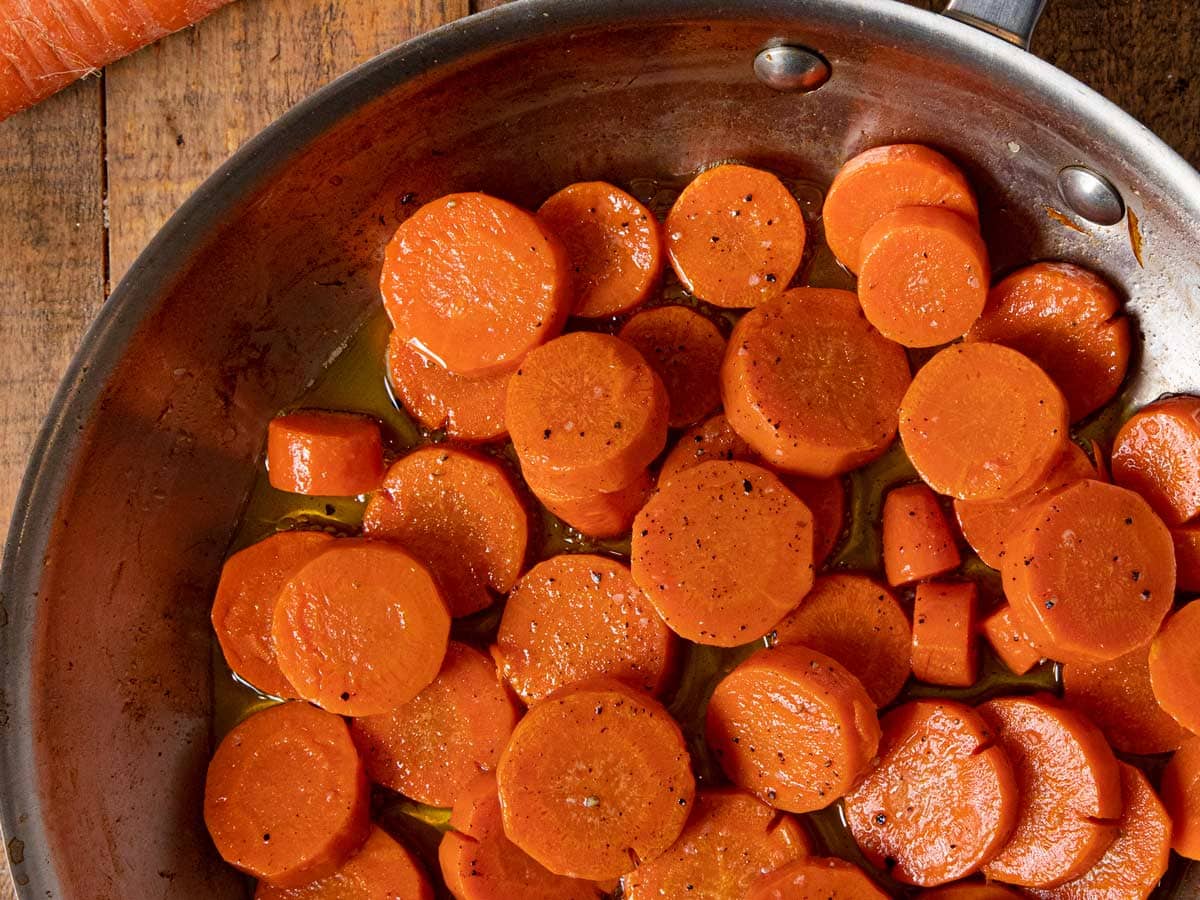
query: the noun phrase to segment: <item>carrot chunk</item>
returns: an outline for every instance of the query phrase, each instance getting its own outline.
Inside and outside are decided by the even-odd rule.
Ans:
[[[1017,623],[1009,605],[1005,603],[1001,608],[986,618],[981,625],[983,633],[1000,659],[1013,674],[1022,675],[1026,673],[1041,661],[1043,655],[1030,644],[1029,637]]]
[[[859,867],[840,859],[811,857],[788,865],[755,881],[744,900],[886,900],[887,896]]]
[[[638,313],[622,327],[619,336],[637,349],[660,377],[666,388],[670,404],[669,426],[674,427],[688,427],[720,406],[720,369],[725,349],[725,337],[708,318],[685,306],[664,306]]]
[[[1020,896],[1010,889],[998,884],[972,883],[959,883],[923,892],[920,896],[922,900],[1016,900]]]
[[[1200,602],[1190,602],[1169,616],[1150,646],[1148,665],[1153,694],[1161,707],[1183,727],[1194,733],[1200,733],[1200,632]]]
[[[943,574],[957,568],[961,559],[955,537],[935,494],[922,483],[892,489],[885,497],[882,515],[882,540],[885,571],[890,585],[897,586]]]
[[[582,490],[570,488],[563,489],[553,486],[553,479],[541,480],[529,469],[526,479],[527,484],[545,508],[561,520],[585,535],[595,538],[610,538],[629,532],[636,515],[645,504],[654,489],[654,481],[648,470],[644,470],[627,485],[613,491]]]
[[[402,898],[406,900],[434,900],[433,889],[421,865],[410,851],[378,827],[372,827],[363,847],[333,874],[302,887],[284,888],[261,881],[255,893],[255,900],[334,900],[338,898]]]
[[[973,582],[952,583],[948,582],[934,583],[930,582],[917,585],[913,614],[911,659],[913,676],[926,683],[966,688],[974,683],[978,674],[976,631],[977,588]]]
[[[269,482],[276,489],[300,494],[324,496],[355,496],[374,490],[383,474],[383,450],[379,425],[369,418],[352,414],[318,411],[299,411],[276,417],[268,425],[267,463]]]
[[[1178,525],[1200,515],[1200,397],[1180,396],[1156,402],[1133,415],[1119,431],[1115,441],[1111,461],[1113,478],[1116,483],[1141,493],[1169,525]]]
[[[1177,527],[1171,530],[1177,569],[1177,589],[1183,591],[1200,591],[1200,521]]]
[[[1162,775],[1161,796],[1172,823],[1172,849],[1187,859],[1200,860],[1200,737],[1191,737],[1183,743],[1171,758]]]

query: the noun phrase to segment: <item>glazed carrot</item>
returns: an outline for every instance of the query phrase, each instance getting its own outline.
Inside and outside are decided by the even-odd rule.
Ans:
[[[650,499],[634,521],[631,555],[632,575],[671,629],[691,641],[718,646],[734,646],[763,636],[809,591],[813,582],[813,517],[805,504],[768,470],[748,463],[715,461],[701,464],[676,476]]]
[[[1106,482],[1112,482],[1111,474],[1107,465],[1103,449],[1098,441],[1093,438],[1090,442],[1091,456],[1093,463],[1095,475],[1098,480]]]
[[[1017,352],[997,344],[963,342],[940,351],[918,371],[900,407],[900,433],[906,452],[923,480],[938,492],[966,500],[993,500],[1016,496],[1039,486],[1063,452],[1068,438],[1067,406],[1060,391],[1040,368]]]
[[[392,465],[364,511],[363,528],[366,537],[396,540],[426,564],[437,579],[453,616],[467,615],[491,605],[493,597],[488,588],[500,594],[510,589],[524,566],[530,527],[524,503],[501,463],[473,452],[435,445],[418,448]]]
[[[613,679],[599,679],[578,684],[533,707],[519,724],[499,763],[498,781],[505,833],[514,843],[552,872],[595,880],[617,877],[660,855],[679,837],[691,808],[695,787],[688,754],[680,729],[657,701]]]
[[[788,865],[757,880],[745,896],[745,900],[885,900],[888,896],[858,867],[841,859],[812,857]]]
[[[982,621],[981,630],[991,645],[996,654],[1011,672],[1017,675],[1024,675],[1042,660],[1042,654],[1033,647],[1023,629],[1017,624],[1011,608],[1008,604],[1004,605]]]
[[[762,464],[761,460],[747,442],[734,431],[723,413],[718,413],[696,425],[682,435],[664,459],[660,471],[660,482],[664,484],[676,475],[703,462],[719,460],[727,461],[734,460]]]
[[[1045,261],[1020,269],[999,282],[989,293],[985,310],[967,335],[967,340],[999,343],[1019,351],[1039,365],[1061,389],[1069,403],[1071,421],[1080,420],[1112,400],[1124,379],[1130,352],[1129,320],[1121,313],[1121,302],[1112,287],[1100,276],[1075,264]]]
[[[434,578],[420,562],[395,543],[343,538],[298,571],[281,590],[273,615],[272,638],[280,668],[301,696],[334,713],[356,716],[385,713],[418,695],[436,677],[445,655],[450,623],[449,611]]]
[[[543,480],[552,478],[558,488],[616,492],[632,483],[665,446],[670,403],[664,385],[639,352],[626,342],[607,334],[576,332],[552,341],[532,352],[511,380],[506,401],[506,423],[524,472]]]
[[[254,900],[328,900],[332,898],[402,898],[406,900],[433,900],[433,889],[421,865],[410,851],[378,827],[372,827],[363,847],[332,875],[302,887],[284,888],[260,881]]]
[[[844,800],[846,820],[859,847],[874,865],[889,867],[891,876],[902,882],[924,886],[941,885],[972,874],[994,855],[1011,833],[1021,802],[1011,764],[1005,754],[991,743],[991,736],[981,717],[969,707],[953,701],[920,700],[900,706],[883,717],[879,763]]]
[[[615,537],[629,531],[637,513],[644,505],[654,488],[654,481],[648,470],[644,470],[629,484],[615,491],[607,492],[572,489],[561,490],[550,486],[552,482],[539,481],[530,469],[525,480],[540,502],[554,515],[583,534],[595,538]]]
[[[957,687],[968,687],[974,683],[978,674],[977,644],[976,640],[978,595],[974,582],[928,582],[917,585],[913,613],[911,658],[913,676],[926,683]]]
[[[674,427],[688,427],[721,405],[719,373],[725,349],[725,338],[711,320],[686,306],[663,306],[637,313],[621,329],[619,336],[637,349],[664,382],[670,401],[669,426]]]
[[[883,216],[901,207],[941,207],[956,212],[975,225],[978,220],[978,205],[964,176],[950,160],[930,148],[913,144],[901,144],[874,148],[860,153],[842,166],[827,193],[822,212],[826,241],[837,258],[852,272],[858,272],[864,234]]]
[[[1177,569],[1177,589],[1183,591],[1200,591],[1200,521],[1177,527],[1171,530]]]
[[[921,900],[1015,900],[1020,896],[1010,889],[998,884],[972,883],[960,883],[922,892],[920,896]]]
[[[208,767],[204,804],[204,821],[221,856],[239,870],[284,887],[296,887],[334,873],[362,844],[367,835],[369,799],[365,774],[347,727],[341,719],[299,701],[270,706],[244,720],[224,737]]]
[[[1005,593],[1017,622],[1041,651],[1060,662],[1108,661],[1147,644],[1158,630],[1171,605],[1175,587],[1173,549],[1168,529],[1139,494],[1095,480],[1080,480],[1032,507],[1021,530],[1010,539],[1002,570]]]
[[[538,210],[537,217],[565,246],[572,268],[575,297],[573,314],[584,317],[601,317],[617,315],[641,305],[659,281],[663,265],[660,227],[653,214],[632,196],[612,185],[602,182],[583,182],[570,185],[549,197]]]
[[[794,475],[783,475],[780,480],[809,507],[814,519],[813,554],[815,568],[823,565],[841,540],[845,524],[846,510],[846,485],[840,477],[820,478],[810,478]]]
[[[775,645],[800,644],[834,659],[860,680],[875,704],[881,708],[896,698],[908,677],[911,630],[908,619],[892,592],[868,576],[854,573],[839,573],[818,578],[799,606],[774,627]]]
[[[1117,835],[1116,821],[1121,815],[1122,804],[1118,764],[1102,733],[1085,718],[1044,696],[996,698],[977,708],[999,745],[1011,761],[1022,798],[1017,820],[1009,840],[982,869],[989,878],[1026,887],[1049,888],[1080,876],[1098,861]]]
[[[1186,740],[1170,759],[1163,773],[1161,788],[1161,798],[1173,824],[1171,848],[1183,857],[1194,860],[1200,860],[1200,737],[1193,737]]]
[[[1200,515],[1200,397],[1180,396],[1156,402],[1138,412],[1126,422],[1116,437],[1111,460],[1113,478],[1118,484],[1141,493],[1169,525],[1178,525]]]
[[[951,210],[935,207],[901,207],[884,215],[865,232],[860,249],[857,293],[866,318],[886,337],[909,347],[933,347],[963,336],[982,313],[989,293],[990,267],[987,251],[976,224]]]
[[[1200,603],[1192,602],[1179,609],[1168,617],[1150,646],[1148,665],[1153,694],[1161,707],[1183,727],[1194,733],[1200,733],[1200,634]]]
[[[319,532],[294,531],[277,533],[232,555],[223,566],[211,613],[211,620],[226,661],[236,675],[262,692],[279,698],[290,699],[298,697],[295,690],[280,670],[271,640],[271,627],[276,598],[285,583],[304,565],[328,547],[334,541],[329,535]]]
[[[623,896],[629,900],[670,897],[685,897],[697,900],[721,900],[744,897],[747,889],[763,875],[810,854],[810,840],[792,816],[782,815],[744,791],[724,788],[698,791],[690,819],[675,844],[655,860],[646,862],[622,878]]]
[[[794,812],[809,812],[824,808],[843,796],[857,781],[875,755],[881,737],[875,707],[861,682],[832,658],[800,645],[760,650],[722,679],[713,692],[706,714],[706,738],[712,750],[730,780],[776,808]]]
[[[807,229],[799,206],[784,184],[773,174],[746,166],[726,164],[702,172],[683,190],[668,214],[665,224],[666,244],[670,262],[684,287],[698,298],[724,308],[752,307],[780,295],[794,276],[803,258]]]
[[[897,586],[947,573],[958,567],[961,560],[955,537],[935,494],[924,484],[912,484],[893,489],[885,496],[882,515],[882,541],[885,571],[890,585]]]
[[[475,377],[513,371],[530,350],[559,333],[573,305],[570,263],[563,245],[536,217],[511,203],[480,193],[450,194],[424,205],[400,225],[385,249],[380,286],[385,308],[399,337],[431,360],[460,375]]]
[[[879,335],[866,321],[853,294],[843,291],[799,288],[749,312],[735,326],[722,369],[722,393],[726,416],[733,429],[771,466],[813,477],[825,477],[846,472],[882,455],[895,438],[898,406],[910,382],[908,361],[902,348]]]
[[[345,413],[305,410],[275,417],[268,425],[267,460],[269,483],[276,489],[300,494],[326,496],[358,496],[378,487],[384,469],[382,440],[378,423],[363,416]]]

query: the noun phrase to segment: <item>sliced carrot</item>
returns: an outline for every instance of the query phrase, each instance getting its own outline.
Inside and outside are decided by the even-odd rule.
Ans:
[[[350,538],[339,540],[299,570],[281,590],[273,615],[272,638],[280,668],[301,696],[334,713],[353,716],[382,714],[414,698],[435,678],[441,666],[448,641],[450,614],[440,591],[430,572],[404,549],[393,543]]]
[[[910,672],[909,655],[911,636],[910,622],[892,592],[868,576],[852,573],[820,576],[798,607],[774,627],[775,645],[800,644],[833,658],[859,679],[876,705],[885,707],[899,694]]]
[[[885,337],[909,347],[933,347],[962,337],[982,313],[987,299],[990,270],[987,251],[976,224],[951,210],[935,207],[902,207],[885,214],[868,229],[861,242],[857,292],[866,317]]]
[[[1005,754],[991,743],[992,737],[980,716],[966,705],[951,701],[920,700],[902,705],[883,717],[879,763],[845,799],[845,818],[859,847],[874,865],[889,867],[891,876],[902,882],[924,886],[941,885],[974,873],[1007,841],[1016,820],[1020,798],[1011,764]]]
[[[1015,351],[997,344],[964,342],[940,351],[918,371],[900,407],[900,433],[906,452],[922,479],[937,492],[966,500],[992,500],[1015,496],[1041,485],[1064,450],[1069,434],[1066,402],[1058,388],[1036,364]]]
[[[703,462],[714,461],[732,461],[761,462],[752,447],[732,429],[723,413],[718,413],[684,433],[664,459],[660,472],[660,481],[664,484],[676,475]]]
[[[621,329],[619,336],[637,349],[661,378],[666,388],[670,403],[669,426],[684,427],[694,423],[717,408],[721,403],[719,373],[725,350],[725,338],[713,322],[694,310],[684,306],[663,306],[635,314]]]
[[[665,224],[667,252],[676,274],[687,290],[700,299],[725,308],[751,307],[780,295],[793,278],[802,260],[807,233],[801,208],[783,183],[774,174],[746,166],[726,164],[702,172],[683,190],[668,214]]]
[[[995,342],[1014,348],[1037,363],[1059,386],[1068,400],[1071,421],[1078,421],[1111,401],[1124,379],[1130,354],[1129,322],[1121,312],[1121,302],[1112,287],[1098,275],[1079,266],[1060,262],[1041,262],[1020,269],[999,282],[989,293],[985,311],[967,335],[967,340]]]
[[[395,898],[399,900],[433,900],[434,894],[430,882],[421,865],[410,851],[378,827],[372,827],[366,841],[358,852],[330,876],[301,887],[283,888],[261,881],[254,895],[256,900],[334,900],[338,898]]]
[[[813,554],[815,567],[823,565],[841,540],[845,524],[846,508],[846,485],[840,477],[820,478],[810,478],[794,475],[785,475],[780,478],[787,488],[795,494],[809,507],[814,519]]]
[[[499,763],[498,780],[505,832],[512,841],[552,872],[595,880],[617,877],[662,854],[680,835],[691,808],[695,787],[688,754],[680,729],[659,702],[613,679],[599,679],[579,684],[533,707],[519,724]]]
[[[1147,644],[1158,630],[1171,605],[1175,587],[1173,549],[1168,529],[1139,494],[1095,480],[1080,480],[1032,507],[1021,531],[1007,541],[1008,552],[1003,565],[1004,590],[1016,620],[1039,649],[1060,662],[1108,661]]]
[[[1190,602],[1169,616],[1150,646],[1148,665],[1153,694],[1161,707],[1183,727],[1194,733],[1200,733],[1200,632],[1200,602]]]
[[[1094,470],[1096,478],[1101,481],[1111,482],[1112,480],[1106,460],[1103,449],[1098,441],[1093,438],[1090,442],[1091,456],[1094,463]]]
[[[812,857],[789,864],[757,880],[745,895],[745,900],[885,900],[888,896],[858,867],[841,859]]]
[[[249,716],[224,737],[209,765],[205,788],[204,819],[219,853],[229,863],[244,872],[284,887],[295,887],[332,874],[361,846],[369,830],[369,801],[366,776],[347,727],[340,718],[298,701],[275,705]]]
[[[880,733],[875,707],[861,682],[834,659],[803,646],[794,645],[760,650],[726,676],[715,688],[706,713],[706,736],[711,749],[732,782],[752,792],[771,806],[793,812],[809,812],[824,808],[843,796],[857,781],[876,754]]]
[[[1010,889],[998,884],[972,883],[960,883],[922,892],[920,900],[1015,900],[1020,896]]]
[[[1179,525],[1200,515],[1200,397],[1180,396],[1156,402],[1133,415],[1120,430],[1115,440],[1111,462],[1115,483],[1140,492],[1169,525]]]
[[[1026,673],[1041,661],[1042,655],[1031,643],[1028,636],[1017,623],[1009,605],[1005,603],[1002,607],[983,620],[981,629],[996,654],[1011,672],[1017,675],[1022,675]]]
[[[629,532],[636,515],[645,504],[654,488],[654,481],[648,470],[644,470],[629,484],[615,491],[608,492],[572,489],[561,490],[553,487],[547,482],[537,480],[530,469],[526,481],[540,502],[554,515],[583,534],[595,538],[610,538]]]
[[[845,291],[799,288],[749,312],[736,325],[722,369],[722,395],[729,424],[769,465],[815,478],[844,473],[882,455],[896,436],[898,406],[910,382],[908,360],[902,348],[879,335],[866,321],[853,294]]]
[[[574,314],[583,317],[601,317],[617,315],[641,305],[659,281],[663,265],[660,227],[653,213],[629,194],[610,184],[596,181],[571,184],[549,197],[538,210],[537,217],[565,246],[572,268],[575,293]]]
[[[1171,848],[1187,859],[1200,860],[1200,737],[1193,737],[1186,740],[1170,759],[1163,773],[1161,788],[1162,799],[1173,825]]]
[[[982,870],[989,878],[1026,887],[1049,888],[1080,876],[1097,862],[1117,836],[1116,822],[1122,811],[1119,765],[1101,732],[1085,718],[1044,696],[1012,697],[990,700],[978,708],[1000,747],[1012,762],[1022,800],[1012,836]]]
[[[300,494],[324,496],[356,496],[371,491],[379,484],[384,468],[382,440],[378,423],[363,416],[345,413],[305,410],[275,417],[268,425],[267,460],[269,483],[276,489]]]
[[[956,212],[973,224],[978,222],[978,205],[966,179],[958,168],[942,154],[922,145],[901,144],[873,148],[859,154],[842,166],[827,193],[822,212],[826,241],[838,260],[853,272],[858,272],[864,235],[883,216],[901,207],[941,207]]]
[[[635,519],[631,553],[632,575],[671,629],[687,639],[716,646],[734,646],[763,636],[809,591],[813,582],[813,517],[807,506],[772,473],[750,463],[715,461],[701,464],[676,476],[652,497]]]
[[[678,651],[677,640],[634,581],[628,567],[616,559],[590,554],[560,554],[540,563],[523,576],[508,596],[495,647],[504,676],[515,691],[530,705],[542,700],[564,686],[601,676],[615,678],[649,694],[660,694],[672,676]]]
[[[1177,569],[1177,589],[1183,591],[1200,591],[1200,521],[1177,527],[1171,530]]]
[[[563,246],[536,217],[511,203],[480,193],[450,194],[424,205],[400,225],[385,249],[380,285],[385,308],[400,339],[436,363],[460,375],[475,377],[513,371],[530,350],[559,333],[572,307],[570,262]]]
[[[262,692],[282,699],[292,699],[298,696],[279,668],[271,638],[271,627],[276,598],[285,583],[305,564],[329,547],[334,538],[322,532],[293,531],[277,533],[232,555],[223,566],[211,613],[212,624],[226,661],[236,675]]]
[[[978,674],[977,644],[976,640],[978,595],[974,582],[927,582],[917,586],[914,602],[911,655],[913,676],[926,683],[957,687],[968,687],[974,683]]]
[[[953,532],[935,494],[924,484],[912,484],[893,489],[885,496],[882,515],[882,540],[885,572],[890,585],[897,586],[950,572],[959,566],[961,558]]]

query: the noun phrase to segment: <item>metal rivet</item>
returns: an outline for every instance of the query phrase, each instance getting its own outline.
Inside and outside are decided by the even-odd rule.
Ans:
[[[1125,217],[1125,205],[1117,188],[1105,177],[1085,167],[1072,165],[1061,169],[1058,178],[1058,187],[1063,200],[1070,209],[1082,218],[1099,225],[1115,225]]]
[[[816,52],[803,47],[791,45],[780,45],[765,48],[756,55],[754,62],[754,73],[763,84],[777,91],[792,92],[808,92],[817,89],[829,79],[832,71],[828,62]]]

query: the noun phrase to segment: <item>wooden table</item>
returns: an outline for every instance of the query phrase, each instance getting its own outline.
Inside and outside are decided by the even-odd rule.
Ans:
[[[195,28],[170,37],[0,125],[0,348],[0,524],[5,530],[28,451],[57,384],[87,325],[137,254],[174,209],[238,146],[300,99],[345,70],[423,30],[500,2],[495,0],[241,0],[215,14]],[[1101,91],[1147,123],[1193,163],[1200,166],[1200,7],[1191,0],[1053,0],[1034,42],[1034,51]],[[914,0],[928,9],[942,5],[936,0]],[[3,883],[0,900],[11,896]]]

